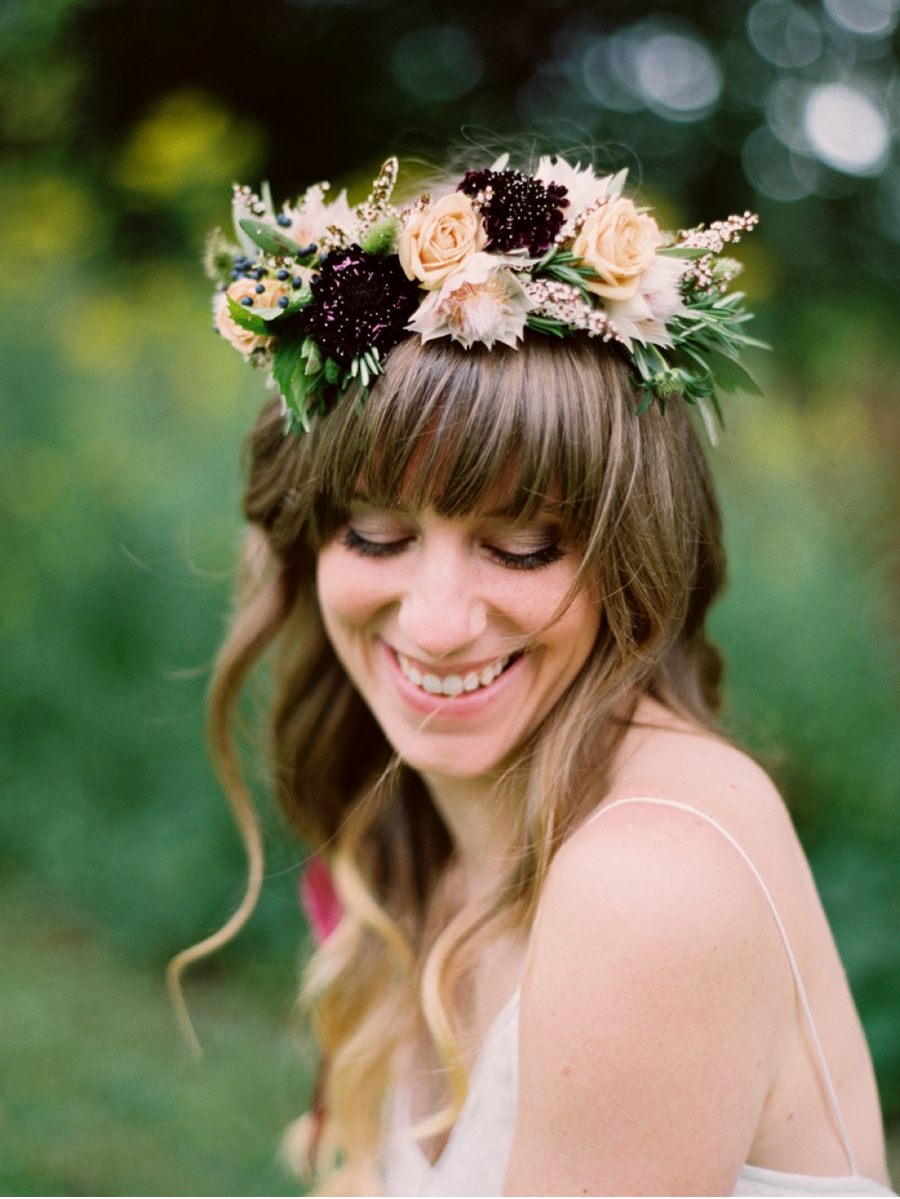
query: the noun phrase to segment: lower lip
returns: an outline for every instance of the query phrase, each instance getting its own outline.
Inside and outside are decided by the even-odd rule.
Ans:
[[[398,690],[407,704],[423,715],[439,714],[441,719],[463,719],[482,712],[496,700],[500,698],[514,681],[528,655],[524,653],[487,686],[472,692],[466,692],[454,697],[430,694],[414,684],[403,674],[395,653],[386,643],[382,642],[385,657]]]

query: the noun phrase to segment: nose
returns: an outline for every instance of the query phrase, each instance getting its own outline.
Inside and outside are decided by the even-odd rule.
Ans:
[[[410,652],[417,651],[423,658],[435,660],[449,657],[466,649],[486,631],[488,624],[488,603],[479,593],[475,576],[460,546],[436,544],[424,548],[415,564],[400,600],[398,619],[400,630],[409,643]]]

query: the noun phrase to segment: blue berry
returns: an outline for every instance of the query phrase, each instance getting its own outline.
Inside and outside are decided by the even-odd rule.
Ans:
[[[278,301],[278,306],[284,309],[288,306],[289,302],[289,298],[286,296],[282,296]]]
[[[246,307],[252,307],[254,303],[253,296],[245,296],[240,300],[240,304]]]
[[[303,252],[303,256],[308,256],[312,255],[316,253],[318,248],[316,243],[311,243]]]
[[[280,226],[284,228],[290,227],[292,223],[290,217],[283,213],[279,213],[276,217],[276,223]]]
[[[230,272],[230,279],[236,281],[239,277],[237,269]]]
[[[288,270],[281,268],[276,274],[276,278],[280,281],[286,280],[290,277],[290,273]]]
[[[254,276],[258,281],[264,277],[268,274],[268,270],[264,267],[259,267],[254,271]]]
[[[303,279],[300,277],[294,277],[292,280],[292,286],[295,290],[301,288],[303,284]]]
[[[261,283],[258,283],[254,291],[258,294],[263,294],[265,290],[265,286]]]

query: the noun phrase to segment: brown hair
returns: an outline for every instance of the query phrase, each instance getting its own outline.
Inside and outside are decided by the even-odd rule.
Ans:
[[[331,1184],[342,1192],[373,1189],[372,1167],[398,1047],[424,1023],[446,1071],[450,1100],[430,1127],[448,1126],[465,1095],[466,1074],[457,1051],[456,990],[475,951],[504,929],[529,927],[549,865],[562,842],[606,793],[609,760],[640,695],[650,694],[678,713],[712,727],[719,701],[720,658],[705,636],[704,618],[724,579],[719,512],[698,438],[683,403],[635,415],[641,399],[616,349],[581,337],[560,341],[528,334],[519,351],[407,339],[392,351],[363,406],[353,389],[302,438],[285,435],[279,402],[266,405],[249,442],[249,476],[244,505],[249,527],[237,615],[219,661],[209,700],[212,752],[251,852],[251,881],[245,904],[218,938],[232,935],[258,890],[262,862],[251,803],[241,780],[231,726],[242,683],[269,646],[276,643],[271,721],[272,767],[286,817],[308,845],[329,859],[347,913],[309,966],[305,988],[328,1067],[324,1144],[344,1162]],[[525,795],[504,884],[487,904],[454,910],[440,884],[454,847],[420,777],[399,762],[338,661],[325,635],[313,592],[316,554],[340,525],[360,479],[376,505],[432,506],[442,516],[474,512],[497,486],[507,486],[513,469],[515,514],[526,520],[552,488],[563,496],[562,538],[584,549],[576,586],[596,586],[602,595],[602,627],[587,663],[509,771]],[[214,947],[215,937],[173,962],[173,981],[187,960]]]

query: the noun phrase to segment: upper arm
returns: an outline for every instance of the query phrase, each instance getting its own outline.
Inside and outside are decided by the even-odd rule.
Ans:
[[[756,881],[734,848],[697,816],[642,805],[627,806],[606,815],[574,837],[556,858],[542,899],[522,1006],[519,1107],[506,1191],[521,1194],[730,1194],[753,1138],[771,1080],[779,1022],[790,982],[771,917]]]

